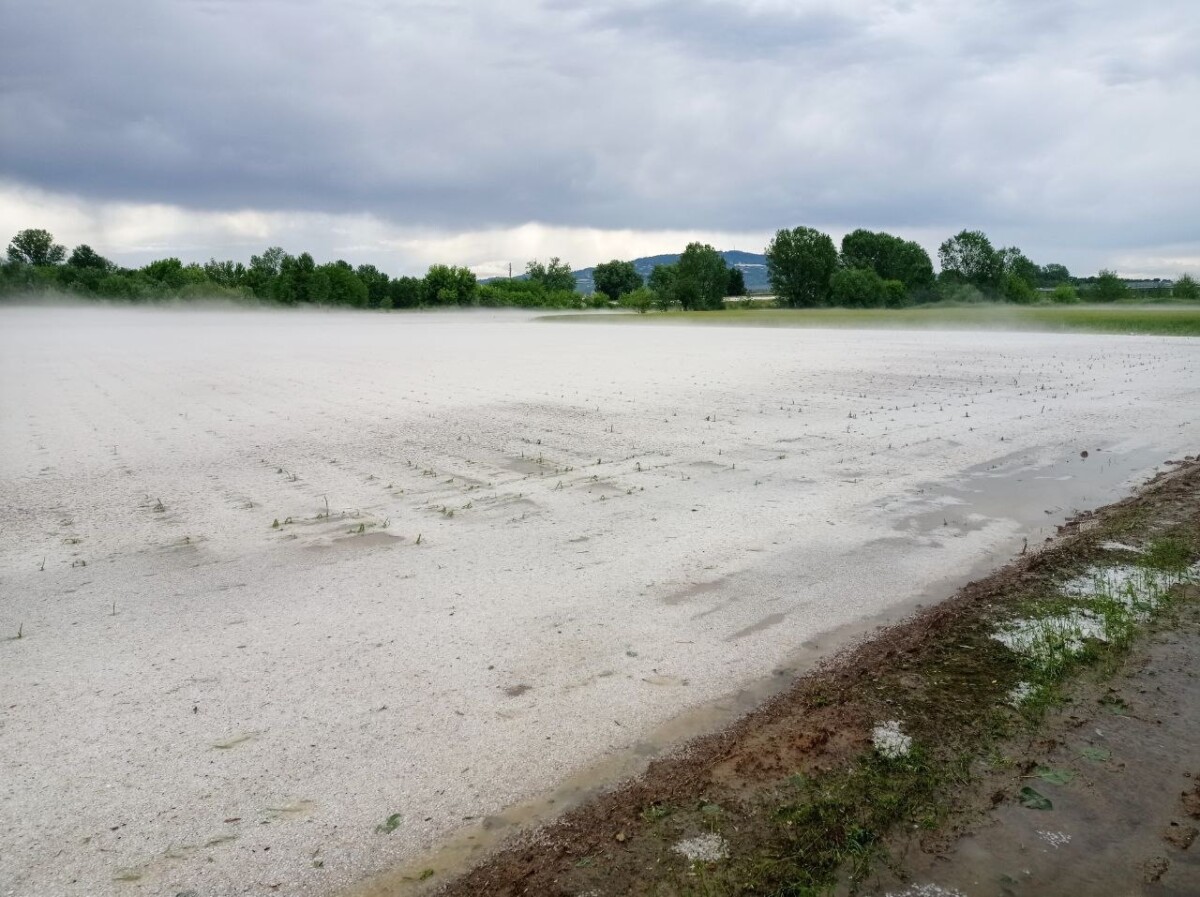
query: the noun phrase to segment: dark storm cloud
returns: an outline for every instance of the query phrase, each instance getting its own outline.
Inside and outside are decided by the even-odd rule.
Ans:
[[[464,230],[531,222],[601,228],[763,230],[805,221],[835,227],[999,227],[1020,238],[1099,246],[1194,240],[1194,208],[1200,185],[1196,14],[1189,0],[1131,6],[1119,0],[1092,3],[802,2],[395,3],[356,1],[3,3],[0,73],[0,176],[14,183],[95,199],[167,203],[193,209],[250,209],[372,214],[400,225]]]

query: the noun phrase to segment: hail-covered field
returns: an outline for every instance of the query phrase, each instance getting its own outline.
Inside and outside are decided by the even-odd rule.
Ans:
[[[623,326],[535,321],[529,314],[373,314],[17,308],[0,311],[0,895],[330,893],[416,856],[453,831],[541,793],[605,755],[648,747],[668,721],[833,645],[833,634],[938,596],[973,569],[1019,551],[1073,511],[1117,497],[1159,463],[1200,449],[1200,342],[1181,338],[1030,334]]]

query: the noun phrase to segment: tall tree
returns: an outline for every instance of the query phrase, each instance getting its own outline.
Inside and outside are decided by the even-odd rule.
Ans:
[[[1172,290],[1172,296],[1177,299],[1192,300],[1200,299],[1200,286],[1194,278],[1188,273],[1184,273],[1174,282]]]
[[[279,274],[271,282],[271,297],[284,304],[289,305],[323,300],[324,283],[313,284],[316,266],[313,257],[306,252],[296,257],[284,254],[279,261]]]
[[[529,262],[526,267],[526,272],[529,279],[540,284],[546,291],[574,291],[576,284],[575,277],[570,266],[557,257],[553,257],[547,265],[535,260]]]
[[[474,303],[478,288],[477,280],[475,274],[465,267],[433,265],[429,269],[424,279],[422,300],[425,305],[469,305]]]
[[[366,306],[373,308],[386,307],[386,300],[388,296],[389,277],[386,273],[379,271],[373,264],[361,264],[355,270],[357,277],[367,287],[367,297]]]
[[[743,270],[735,265],[728,268],[728,278],[726,290],[726,295],[732,297],[739,297],[748,295]]]
[[[841,265],[848,269],[872,269],[882,280],[899,280],[910,290],[918,290],[930,287],[934,281],[933,267],[928,253],[918,244],[887,233],[859,229],[843,236],[841,248]]]
[[[831,237],[812,228],[800,226],[790,230],[778,230],[766,250],[767,267],[772,286],[780,302],[790,307],[811,307],[824,304],[829,297],[830,279],[837,267],[838,254]]]
[[[227,288],[235,288],[241,285],[246,276],[247,270],[242,263],[228,260],[220,261],[212,257],[204,266],[204,271],[208,279],[214,283]]]
[[[632,292],[643,285],[643,278],[637,271],[633,263],[628,261],[620,261],[615,259],[609,262],[596,265],[594,271],[593,279],[596,290],[605,293],[611,300],[618,300],[624,295]]]
[[[280,246],[270,247],[261,255],[251,255],[250,264],[244,276],[244,282],[259,299],[276,298],[275,280],[279,277],[283,260],[288,256]]]
[[[10,262],[27,264],[37,266],[47,266],[61,264],[67,255],[65,246],[55,243],[51,233],[43,229],[25,229],[15,235],[7,248],[7,252]]]
[[[686,247],[677,264],[674,288],[675,297],[685,309],[702,310],[714,310],[723,308],[723,301],[728,283],[728,270],[724,259],[711,245],[694,242]]]
[[[1110,302],[1125,298],[1128,294],[1128,287],[1113,270],[1101,270],[1095,279],[1087,297],[1100,302]]]
[[[678,271],[677,264],[657,265],[652,269],[648,279],[648,286],[654,297],[654,305],[661,310],[665,310],[669,308],[676,302],[675,287]]]
[[[419,306],[422,301],[423,281],[419,278],[408,276],[401,276],[390,281],[388,285],[388,298],[389,303],[383,307],[400,308],[407,308]]]
[[[1054,263],[1043,266],[1040,270],[1038,280],[1038,286],[1052,287],[1061,284],[1069,283],[1071,279],[1069,271],[1065,265]]]
[[[328,282],[328,292],[327,301],[331,304],[361,308],[367,306],[369,298],[369,292],[367,287],[348,263],[340,260],[318,267],[317,272],[323,273]]]
[[[939,260],[944,276],[970,283],[982,290],[995,288],[999,283],[1002,273],[1002,263],[986,234],[980,231],[964,230],[942,243],[939,249]]]
[[[999,250],[997,255],[1002,275],[1012,275],[1019,278],[1032,288],[1036,286],[1041,275],[1041,268],[1026,257],[1018,247],[1006,247]]]
[[[90,269],[107,272],[113,267],[110,261],[97,253],[88,244],[81,244],[75,247],[67,261],[68,266],[79,269]]]

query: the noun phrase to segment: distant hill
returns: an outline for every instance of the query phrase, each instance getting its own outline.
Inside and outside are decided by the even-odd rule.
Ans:
[[[746,286],[749,292],[770,291],[765,255],[735,250],[729,250],[720,253],[730,267],[738,267],[742,270]],[[679,261],[680,253],[675,253],[639,258],[632,260],[636,270],[646,279],[656,266],[673,264]],[[594,266],[574,271],[577,291],[586,295],[594,292]],[[486,283],[503,278],[485,278],[481,283]],[[522,274],[517,277],[523,280],[526,275]]]
[[[757,291],[768,291],[770,287],[764,255],[736,250],[729,250],[720,253],[730,267],[739,266],[742,270],[747,289],[752,292]],[[632,260],[636,270],[646,279],[656,266],[673,264],[679,262],[680,254],[676,253],[639,258]],[[577,291],[586,294],[594,293],[593,266],[575,271]]]

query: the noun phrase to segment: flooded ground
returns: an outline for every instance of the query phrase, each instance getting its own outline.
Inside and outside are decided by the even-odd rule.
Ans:
[[[536,323],[526,314],[382,315],[7,309],[0,313],[0,488],[7,524],[0,533],[0,669],[4,708],[0,745],[12,773],[0,788],[0,885],[15,893],[232,893],[247,881],[297,894],[327,894],[418,858],[462,827],[500,825],[512,807],[541,799],[566,780],[581,793],[681,737],[740,711],[776,673],[808,664],[845,636],[948,593],[962,579],[1050,533],[1073,510],[1118,496],[1168,458],[1192,452],[1200,437],[1200,347],[1176,338],[981,333],[825,332]]]

